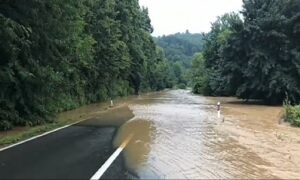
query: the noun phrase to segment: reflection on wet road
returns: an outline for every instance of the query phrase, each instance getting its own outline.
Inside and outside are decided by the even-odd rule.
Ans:
[[[224,129],[228,129],[225,124],[234,122],[230,120],[224,123],[216,117],[215,105],[216,100],[212,98],[208,98],[191,94],[189,91],[179,90],[174,90],[146,95],[130,101],[129,107],[134,113],[135,117],[121,127],[115,140],[115,146],[118,146],[126,136],[132,132],[135,134],[134,138],[125,150],[124,154],[128,168],[140,178],[158,178],[162,179],[167,178],[186,178],[190,179],[197,178],[275,178],[279,175],[270,170],[270,167],[275,167],[273,162],[261,156],[254,150],[241,143],[238,138],[231,136],[229,132],[225,133]]]

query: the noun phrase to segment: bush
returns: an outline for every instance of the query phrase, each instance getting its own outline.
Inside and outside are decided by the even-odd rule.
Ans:
[[[193,93],[198,94],[202,94],[203,92],[202,88],[203,90],[203,85],[202,87],[201,83],[195,83],[195,85],[193,87]]]
[[[0,123],[0,131],[4,131],[12,129],[12,124],[9,122],[5,120],[1,120]]]
[[[178,86],[179,89],[186,89],[186,85],[184,83],[180,83]]]
[[[294,106],[293,106],[288,102],[290,101],[285,101],[284,105],[285,111],[285,120],[290,123],[294,126],[300,127],[300,105]]]

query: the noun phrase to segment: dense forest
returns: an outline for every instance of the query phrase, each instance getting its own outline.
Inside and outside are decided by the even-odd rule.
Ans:
[[[300,0],[244,0],[243,9],[240,14],[230,13],[218,18],[218,20],[212,24],[212,29],[204,38],[205,41],[202,53],[195,56],[192,67],[193,77],[193,88],[194,92],[208,95],[221,96],[236,96],[243,99],[253,99],[262,100],[268,103],[282,103],[285,98],[288,98],[291,103],[300,103],[300,4]]]
[[[190,66],[193,55],[201,51],[203,46],[203,34],[191,33],[190,34],[188,30],[184,33],[178,33],[171,35],[163,36],[155,38],[157,45],[163,48],[165,52],[166,56],[166,57],[169,61],[176,62],[181,62],[186,66]]]
[[[180,87],[184,87],[190,85],[190,70],[194,54],[202,51],[203,45],[203,34],[197,33],[191,33],[190,34],[188,30],[184,33],[178,33],[174,34],[155,38],[156,44],[161,47],[164,51],[167,58],[169,62],[172,74],[171,78],[174,84]]]
[[[75,108],[82,105],[131,94],[137,94],[141,91],[156,90],[172,87],[172,82],[170,78],[171,71],[163,52],[161,48],[158,48],[150,34],[153,30],[148,14],[148,10],[139,6],[138,0],[119,1],[115,0],[53,0],[49,1],[41,0],[0,0],[0,59],[0,130],[6,130],[21,125],[36,125],[45,122],[51,122],[55,113]]]

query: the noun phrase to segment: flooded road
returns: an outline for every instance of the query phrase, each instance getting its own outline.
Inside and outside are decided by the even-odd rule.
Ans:
[[[134,137],[125,150],[124,155],[128,169],[138,177],[143,179],[148,178],[162,179],[179,178],[186,178],[190,179],[199,178],[295,178],[300,177],[300,156],[299,152],[300,146],[300,129],[290,127],[287,125],[277,125],[282,113],[282,107],[273,107],[241,104],[232,98],[211,98],[194,95],[188,91],[182,90],[172,90],[142,96],[138,98],[131,100],[128,105],[135,117],[126,123],[120,128],[114,143],[116,147],[128,136],[133,133]],[[224,105],[221,119],[217,119],[215,103],[220,100]],[[224,116],[226,122],[221,122]]]
[[[51,178],[65,179],[69,177],[79,177],[86,178],[92,176],[113,152],[117,148],[129,137],[133,137],[123,152],[113,164],[108,171],[106,178],[116,178],[167,179],[263,179],[269,178],[296,179],[300,177],[300,128],[295,128],[281,122],[283,111],[282,107],[267,106],[254,104],[247,104],[234,98],[206,97],[195,95],[186,90],[170,90],[160,92],[145,94],[138,97],[134,96],[115,100],[116,107],[108,108],[109,104],[104,103],[89,105],[70,111],[62,113],[58,116],[58,122],[63,121],[69,122],[80,121],[72,126],[28,142],[2,152],[0,156],[0,178],[25,177],[32,179],[36,177],[47,179]],[[221,100],[221,118],[217,118],[216,103]],[[2,137],[10,135],[5,133]]]

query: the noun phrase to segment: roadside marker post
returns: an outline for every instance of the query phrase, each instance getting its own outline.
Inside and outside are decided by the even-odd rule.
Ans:
[[[217,108],[218,118],[222,117],[221,116],[221,111],[220,113],[221,108],[221,105],[219,101],[217,104]]]
[[[113,107],[114,105],[112,98],[110,102],[110,107]]]

